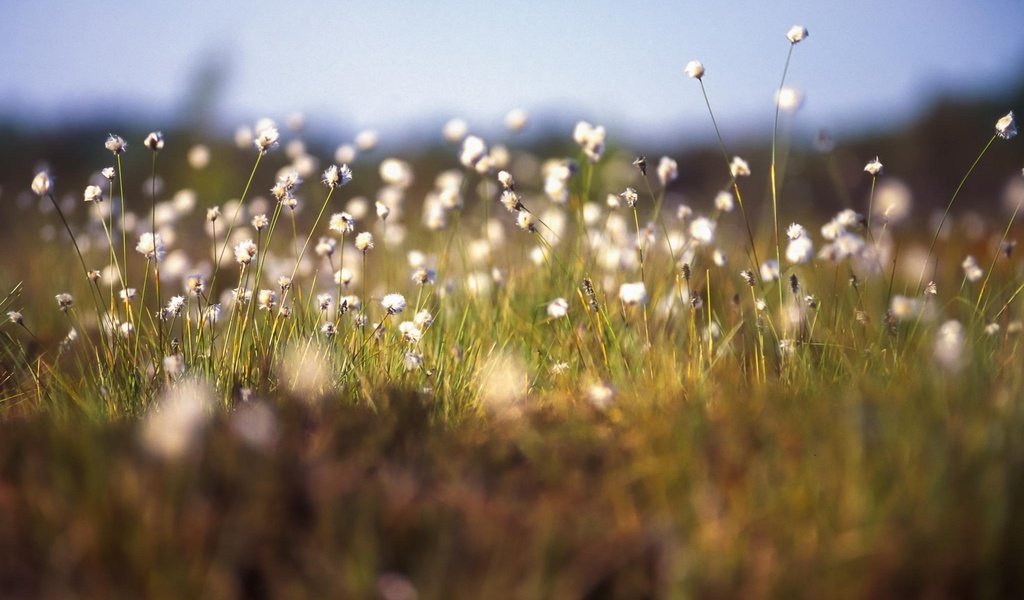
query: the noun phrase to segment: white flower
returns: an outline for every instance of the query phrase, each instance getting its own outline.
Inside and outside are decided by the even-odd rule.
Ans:
[[[267,289],[261,289],[258,293],[257,298],[257,302],[259,310],[271,310],[276,304],[277,295],[273,290]]]
[[[119,136],[112,134],[108,134],[108,137],[105,143],[105,148],[113,153],[113,154],[118,155],[124,152],[127,147],[127,143]]]
[[[344,212],[332,214],[329,223],[329,229],[344,234],[354,231],[355,221],[351,214]]]
[[[569,306],[568,301],[564,298],[559,297],[550,302],[547,307],[547,313],[550,318],[556,319],[567,316]]]
[[[998,120],[995,127],[997,135],[1003,139],[1009,140],[1016,136],[1017,132],[1017,128],[1015,122],[1014,113],[1011,111]]]
[[[188,277],[186,281],[185,288],[186,292],[193,296],[199,296],[205,291],[205,284],[201,275],[193,274]]]
[[[787,229],[787,235],[791,241],[802,237],[807,237],[807,233],[806,229],[802,226],[796,223],[792,223]]]
[[[277,145],[279,138],[279,132],[276,127],[267,127],[259,131],[254,143],[260,153],[265,153]]]
[[[345,164],[339,166],[335,165],[331,165],[323,172],[322,181],[326,186],[333,189],[337,187],[344,186],[352,180],[352,172],[349,166]]]
[[[619,195],[626,203],[629,208],[635,208],[636,204],[638,200],[638,195],[635,189],[628,187]]]
[[[738,156],[734,156],[730,164],[730,172],[734,178],[749,176],[751,173],[748,163],[743,159]]]
[[[147,258],[156,262],[161,262],[166,254],[165,246],[161,235],[147,232],[142,234],[136,248],[136,250]]]
[[[864,168],[864,171],[874,176],[878,176],[883,171],[883,166],[878,157],[876,156],[873,160],[867,163]]]
[[[154,151],[158,151],[164,148],[164,137],[162,132],[156,131],[148,134],[143,142],[145,146]]]
[[[645,284],[642,282],[625,283],[620,286],[619,293],[619,298],[622,303],[628,306],[640,305],[646,303],[647,295]]]
[[[535,219],[532,214],[525,211],[520,211],[517,216],[516,225],[521,229],[531,232],[536,232]]]
[[[403,312],[407,305],[405,297],[397,293],[392,293],[384,296],[381,300],[381,304],[388,314],[399,314]]]
[[[391,209],[387,205],[379,201],[375,203],[375,207],[377,216],[382,220],[386,220],[391,213]]]
[[[31,187],[32,190],[37,196],[42,197],[48,194],[52,187],[52,180],[47,171],[43,170],[36,174],[32,182]]]
[[[706,217],[699,217],[691,222],[689,230],[691,237],[699,243],[708,244],[713,243],[717,225],[714,221]]]
[[[216,222],[221,215],[221,211],[219,207],[213,207],[208,209],[207,210],[206,217],[207,221],[212,222]]]
[[[937,362],[944,368],[951,371],[958,371],[963,365],[963,350],[965,345],[963,327],[958,320],[948,320],[940,326],[936,336],[933,355]]]
[[[657,166],[656,170],[660,184],[664,187],[678,178],[678,166],[675,160],[667,156],[662,156]]]
[[[528,122],[528,115],[524,109],[511,109],[506,115],[504,119],[505,126],[513,133],[517,133],[524,129]]]
[[[425,285],[434,283],[436,276],[435,270],[424,267],[420,267],[414,271],[411,278],[413,282],[419,285]]]
[[[269,226],[269,220],[266,214],[258,214],[253,217],[251,221],[251,225],[259,232]]]
[[[319,256],[324,257],[332,257],[335,250],[337,242],[333,238],[321,237],[314,249],[315,253]]]
[[[434,320],[433,315],[429,311],[424,309],[416,313],[413,320],[416,325],[421,328],[427,328],[431,326]]]
[[[514,180],[511,174],[508,171],[502,170],[498,172],[497,177],[498,180],[504,190],[514,190]]]
[[[99,186],[95,185],[89,185],[85,188],[84,195],[84,201],[88,203],[95,202],[102,202],[103,199],[102,194],[102,190]]]
[[[804,235],[791,240],[787,246],[786,253],[786,260],[793,264],[802,264],[810,261],[813,256],[813,242],[808,236]]]
[[[329,309],[332,302],[332,297],[330,293],[322,293],[317,295],[317,302],[320,310],[325,311]]]
[[[101,170],[101,175],[109,181],[113,180],[115,176],[115,171],[113,167],[106,167]]]
[[[980,267],[973,256],[968,255],[961,264],[968,282],[977,282],[984,276],[984,272]]]
[[[692,60],[687,63],[684,69],[685,72],[688,77],[700,80],[705,75],[705,69],[701,62],[696,60]]]
[[[793,25],[788,31],[786,35],[787,39],[793,44],[801,42],[809,36],[809,32],[805,27],[798,25]]]
[[[779,263],[774,259],[767,259],[760,267],[761,281],[768,282],[778,280],[780,276],[780,272]]]
[[[180,315],[185,305],[185,297],[180,295],[175,295],[170,298],[165,309],[165,314],[176,317]]]
[[[119,291],[119,295],[120,299],[124,301],[128,301],[132,300],[136,296],[137,292],[136,288],[125,288]]]
[[[362,151],[368,152],[374,149],[377,145],[379,141],[379,135],[374,129],[361,130],[355,137],[354,141],[357,148]]]
[[[890,302],[890,312],[895,319],[902,321],[915,318],[919,315],[921,307],[918,299],[912,298],[902,295],[894,295]]]
[[[734,198],[732,194],[726,191],[720,191],[716,196],[714,200],[714,204],[717,209],[723,212],[731,212],[734,208]]]
[[[399,324],[398,329],[406,341],[415,344],[421,340],[423,334],[421,329],[412,321],[404,321]]]
[[[469,135],[463,140],[463,144],[460,156],[460,162],[467,168],[473,168],[482,159],[487,155],[487,146],[483,139],[474,135]]]
[[[405,353],[404,358],[404,365],[407,371],[413,371],[422,367],[423,361],[423,355],[417,352],[410,351]]]
[[[373,237],[370,232],[360,232],[355,239],[355,245],[356,249],[364,253],[364,254],[374,247]]]
[[[795,112],[802,106],[804,99],[804,95],[800,90],[790,87],[784,87],[777,91],[775,97],[776,103],[780,110],[787,112]]]
[[[246,265],[250,264],[252,260],[257,254],[257,246],[252,240],[246,239],[236,245],[234,249],[234,255],[236,260],[239,264]]]
[[[458,118],[453,118],[446,122],[442,129],[442,135],[448,142],[457,143],[463,140],[468,132],[468,124],[464,119]]]
[[[580,145],[591,162],[597,162],[601,157],[604,151],[606,134],[605,129],[602,125],[596,127],[585,121],[579,121],[574,129],[573,138]]]

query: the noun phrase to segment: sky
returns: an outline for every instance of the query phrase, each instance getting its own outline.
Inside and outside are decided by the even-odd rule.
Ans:
[[[306,115],[309,126],[353,130],[373,127],[388,136],[435,125],[452,116],[465,117],[473,131],[494,131],[510,108],[606,124],[626,138],[708,132],[707,113],[697,83],[682,74],[687,60],[700,59],[708,70],[704,80],[720,123],[733,135],[770,119],[788,48],[785,32],[793,23],[807,26],[811,36],[795,48],[787,81],[806,95],[798,120],[808,128],[879,126],[911,117],[942,91],[971,96],[1020,82],[1024,71],[1024,3],[1019,0],[870,0],[826,2],[822,0],[746,0],[595,2],[462,1],[458,0],[350,2],[176,0],[172,2],[5,0],[0,7],[0,114],[44,123],[83,115],[104,120],[126,111],[156,121],[173,120],[187,106],[197,71],[212,64],[224,65],[215,112],[226,130],[264,115],[279,119],[298,110]]]

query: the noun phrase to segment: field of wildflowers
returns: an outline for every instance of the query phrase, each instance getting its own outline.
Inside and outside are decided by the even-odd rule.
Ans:
[[[366,130],[325,157],[310,152],[299,119],[240,128],[227,152],[248,162],[241,173],[228,168],[212,141],[109,134],[83,157],[91,174],[80,182],[51,167],[25,175],[18,212],[22,264],[5,270],[0,335],[0,587],[16,597],[153,597],[612,598],[718,596],[1012,596],[1024,569],[1024,323],[1024,267],[1015,249],[1024,172],[1005,172],[1004,198],[982,213],[961,211],[979,166],[996,154],[1022,157],[1013,111],[996,114],[965,140],[971,154],[932,216],[916,205],[910,187],[884,167],[886,156],[864,155],[858,181],[834,177],[833,216],[809,209],[781,126],[801,104],[785,75],[809,34],[797,25],[788,31],[769,149],[743,158],[718,138],[713,194],[685,199],[676,189],[689,167],[668,156],[646,157],[617,145],[614,132],[582,120],[565,135],[568,153],[545,157],[516,146],[528,113],[509,112],[506,140],[484,140],[456,118],[443,127],[448,153],[434,161],[375,156],[377,134]],[[718,130],[706,67],[693,60],[683,70]],[[836,143],[822,136],[816,151],[827,157]]]

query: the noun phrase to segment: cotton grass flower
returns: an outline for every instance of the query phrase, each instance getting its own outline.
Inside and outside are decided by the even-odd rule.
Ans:
[[[748,164],[745,160],[738,156],[734,156],[730,164],[730,172],[734,178],[745,177],[752,175]]]
[[[645,304],[647,300],[647,293],[645,284],[642,282],[625,283],[620,286],[619,293],[619,298],[622,303],[627,306],[635,306]]]
[[[786,37],[792,44],[796,44],[804,40],[809,36],[809,32],[805,27],[798,25],[794,25],[786,32]]]
[[[405,309],[407,305],[405,297],[397,293],[391,293],[384,296],[381,300],[381,305],[389,315],[394,315],[402,313]]]
[[[103,200],[102,189],[96,185],[87,185],[84,191],[83,198],[85,203],[102,202]]]
[[[714,203],[716,209],[722,212],[731,212],[734,208],[735,204],[734,197],[730,192],[725,191],[721,191],[715,196]]]
[[[74,301],[72,295],[68,293],[62,293],[55,296],[58,306],[62,311],[67,312],[73,305]]]
[[[529,119],[527,112],[524,109],[519,108],[510,110],[505,116],[504,123],[508,130],[514,133],[519,133],[527,126]]]
[[[47,171],[44,170],[37,173],[34,177],[31,186],[32,191],[39,197],[41,198],[47,195],[52,190],[52,179]]]
[[[660,159],[656,169],[657,176],[662,187],[666,186],[677,179],[679,174],[677,161],[667,156],[662,156]]]
[[[619,195],[629,208],[635,208],[638,200],[638,195],[635,189],[628,187]]]
[[[148,259],[158,263],[162,261],[166,254],[166,250],[164,242],[160,234],[147,232],[142,234],[136,247],[136,251],[143,255]]]
[[[863,170],[873,176],[877,176],[881,174],[883,170],[883,164],[880,162],[877,156],[875,158],[867,163]]]
[[[978,282],[984,275],[984,271],[978,264],[974,256],[968,255],[964,260],[961,265],[964,271],[964,274],[967,280],[971,282]]]
[[[964,365],[964,351],[965,343],[963,327],[958,320],[949,320],[942,324],[937,331],[933,351],[933,355],[937,363],[944,369],[951,372],[959,371]]]
[[[576,124],[573,134],[573,138],[582,148],[589,160],[593,163],[599,161],[604,151],[605,146],[606,132],[603,126],[594,126],[586,121],[581,121]]]
[[[1011,139],[1017,135],[1017,129],[1015,121],[1014,113],[1011,111],[998,120],[995,127],[996,133],[1000,138],[1008,140]]]
[[[144,145],[152,151],[156,152],[164,148],[165,143],[163,134],[159,131],[154,131],[147,135],[144,141]]]
[[[716,222],[706,217],[699,217],[690,223],[689,231],[692,239],[701,244],[711,244],[714,242],[717,225]]]
[[[352,215],[346,212],[342,212],[340,213],[336,213],[331,216],[329,222],[329,229],[342,234],[353,232],[355,227],[355,221]]]
[[[568,301],[564,298],[559,297],[551,301],[547,306],[547,313],[550,318],[557,319],[567,316],[569,306]]]
[[[251,239],[246,239],[236,245],[234,249],[234,255],[236,262],[242,265],[248,265],[256,255],[258,251],[256,244]]]
[[[148,410],[139,432],[140,440],[144,449],[151,454],[166,460],[176,460],[195,450],[203,432],[211,419],[214,401],[214,391],[208,383],[200,379],[189,378],[175,382],[166,390],[158,401]]]
[[[460,162],[467,168],[472,168],[487,155],[487,146],[483,139],[474,135],[470,135],[465,137],[460,155]]]
[[[349,183],[353,177],[351,169],[346,163],[340,166],[335,165],[331,165],[322,173],[322,181],[327,187],[332,189],[343,186]]]
[[[691,78],[701,80],[705,73],[705,69],[701,62],[696,60],[692,60],[687,63],[684,69],[686,75]]]
[[[278,129],[275,127],[267,127],[259,131],[254,141],[255,146],[260,154],[264,154],[276,146],[278,143],[280,135]]]
[[[106,149],[115,155],[119,155],[126,151],[128,145],[122,137],[112,134],[108,134],[108,137],[104,145]]]
[[[456,117],[451,119],[445,123],[442,129],[442,134],[445,140],[453,144],[462,141],[466,136],[468,132],[468,124],[464,119]]]
[[[361,232],[356,237],[354,242],[356,249],[365,254],[374,247],[373,235],[369,232]]]

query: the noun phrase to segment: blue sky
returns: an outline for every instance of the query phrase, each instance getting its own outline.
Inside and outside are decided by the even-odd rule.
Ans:
[[[720,119],[735,135],[751,124],[768,122],[788,44],[783,34],[794,22],[807,26],[811,37],[796,49],[789,81],[807,94],[798,122],[810,128],[879,125],[914,114],[940,89],[970,95],[1020,81],[1024,67],[1024,2],[1009,0],[958,2],[950,0],[864,0],[856,2],[733,0],[698,2],[579,2],[389,1],[359,3],[296,1],[287,3],[181,0],[171,2],[7,1],[0,10],[0,51],[5,63],[0,80],[0,111],[43,121],[84,113],[103,118],[127,109],[158,121],[178,113],[194,72],[213,56],[229,65],[218,110],[226,128],[259,116],[283,117],[294,110],[306,113],[311,127],[373,127],[393,134],[452,116],[464,116],[474,130],[496,130],[505,112],[514,107],[611,124],[635,136],[657,136],[669,131],[706,133],[708,119],[696,84],[681,73],[686,61],[697,57],[707,66],[706,84]]]

